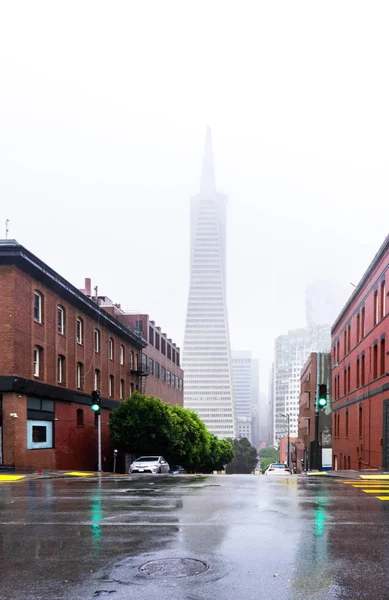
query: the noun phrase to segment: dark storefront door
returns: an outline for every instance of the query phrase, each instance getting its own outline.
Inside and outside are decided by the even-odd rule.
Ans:
[[[387,470],[389,469],[389,400],[384,401],[383,430],[383,451],[382,464],[384,469]]]

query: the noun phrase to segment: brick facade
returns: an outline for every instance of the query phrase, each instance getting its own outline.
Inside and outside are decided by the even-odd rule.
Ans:
[[[389,468],[389,418],[388,347],[387,335],[389,324],[388,316],[389,302],[388,296],[389,284],[387,276],[389,256],[389,236],[388,236],[332,328],[332,340],[333,430],[333,469],[350,469]]]
[[[143,374],[139,368],[148,341],[126,324],[120,310],[120,318],[98,300],[75,288],[15,241],[3,241],[0,245],[0,422],[2,437],[0,464],[22,468],[43,469],[78,469],[95,470],[97,460],[97,430],[94,413],[90,409],[90,394],[96,387],[100,389],[103,407],[101,413],[103,471],[111,468],[113,450],[109,437],[109,411],[136,389],[142,389]],[[163,400],[172,404],[183,404],[183,394],[171,386],[162,388],[157,386],[155,390]],[[40,299],[40,316],[37,320],[34,305],[36,292]],[[77,339],[78,318],[82,324],[82,339]],[[59,326],[59,306],[63,312],[63,332]],[[53,444],[51,448],[37,447],[48,443],[52,431]],[[60,378],[59,356],[62,361],[62,382]],[[143,385],[143,391],[150,395],[151,391]],[[182,371],[177,367],[181,379]]]

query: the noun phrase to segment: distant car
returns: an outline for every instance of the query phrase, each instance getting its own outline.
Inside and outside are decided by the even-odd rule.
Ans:
[[[180,465],[171,465],[170,468],[170,473],[173,474],[186,474],[186,470]]]
[[[272,463],[265,472],[265,475],[290,476],[291,475],[291,471],[286,464],[282,463]]]
[[[168,473],[170,468],[168,463],[163,456],[141,456],[134,461],[130,466],[129,472],[130,474],[137,473],[150,473],[154,474],[159,473]]]

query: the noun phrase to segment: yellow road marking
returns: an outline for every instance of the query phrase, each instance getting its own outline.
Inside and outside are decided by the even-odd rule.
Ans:
[[[328,473],[326,472],[308,472],[307,475],[310,476],[316,476],[321,475],[328,476]]]
[[[361,475],[360,478],[364,480],[389,480],[389,475]]]
[[[80,472],[74,471],[72,472],[67,472],[63,474],[66,475],[82,477],[90,477],[95,475],[95,473],[93,472]]]
[[[389,501],[389,496],[376,496],[376,498],[382,501]]]
[[[389,489],[373,489],[369,488],[371,489],[363,489],[362,491],[369,494],[369,493],[372,494],[389,494]]]
[[[10,481],[17,481],[25,478],[25,476],[9,475],[0,475],[0,481],[5,481],[3,482]]]

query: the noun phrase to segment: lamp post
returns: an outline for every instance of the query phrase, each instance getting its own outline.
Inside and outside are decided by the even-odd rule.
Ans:
[[[278,414],[286,419],[287,419],[288,425],[288,432],[287,451],[287,465],[289,469],[290,467],[290,415],[288,414],[278,413]]]

